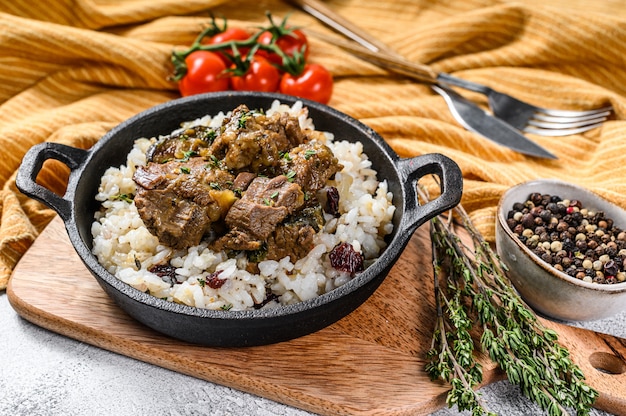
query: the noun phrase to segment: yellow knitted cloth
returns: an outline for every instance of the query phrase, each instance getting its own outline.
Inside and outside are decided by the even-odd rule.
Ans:
[[[330,105],[372,126],[403,158],[438,151],[458,162],[466,179],[462,203],[485,238],[493,240],[495,206],[501,194],[511,185],[534,178],[557,178],[581,184],[626,208],[626,185],[623,171],[626,161],[626,74],[623,41],[626,37],[626,14],[618,1],[534,0],[518,3],[502,0],[396,0],[385,2],[370,0],[330,0],[325,3],[381,39],[408,58],[473,81],[477,81],[541,106],[583,110],[611,103],[615,109],[615,119],[583,135],[560,138],[530,137],[560,158],[554,161],[529,158],[494,144],[458,126],[441,98],[424,85],[391,75],[328,44],[312,38],[310,60],[326,65],[337,80]],[[280,18],[291,12],[290,23],[324,31],[316,20],[280,1],[166,0],[51,0],[41,7],[20,0],[0,3],[0,181],[0,290],[5,288],[15,264],[55,213],[16,191],[14,177],[24,153],[33,145],[46,140],[88,149],[110,128],[150,106],[179,97],[175,84],[167,81],[172,69],[168,60],[173,47],[189,45],[209,18],[209,12],[228,18],[230,26],[254,27],[266,23],[265,10]],[[62,195],[67,178],[67,168],[59,163],[47,163],[37,181]],[[471,96],[485,106],[484,97]]]

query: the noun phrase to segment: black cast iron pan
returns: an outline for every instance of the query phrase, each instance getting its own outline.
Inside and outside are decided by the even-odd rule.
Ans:
[[[129,315],[146,325],[164,334],[185,341],[210,346],[253,346],[285,341],[317,331],[344,317],[364,302],[382,282],[418,227],[436,215],[458,204],[462,193],[462,175],[456,163],[441,154],[430,154],[401,160],[376,132],[358,121],[327,106],[304,100],[317,129],[332,132],[336,138],[361,142],[380,178],[387,179],[396,210],[393,220],[394,230],[388,237],[388,246],[376,262],[345,285],[314,299],[283,307],[248,311],[219,311],[195,308],[162,300],[133,288],[119,280],[101,266],[91,252],[92,242],[91,227],[98,204],[95,198],[101,177],[108,167],[122,165],[136,138],[168,134],[179,127],[181,122],[221,111],[230,111],[242,103],[253,109],[269,108],[275,98],[291,106],[298,98],[277,94],[242,92],[222,92],[182,98],[153,107],[120,124],[104,136],[89,151],[48,142],[34,146],[26,153],[15,181],[20,191],[54,209],[63,220],[71,242],[81,259],[108,295]],[[66,164],[71,170],[66,194],[59,196],[34,182],[46,159],[56,159]],[[440,177],[441,194],[437,199],[419,206],[415,183],[420,178],[431,173]]]

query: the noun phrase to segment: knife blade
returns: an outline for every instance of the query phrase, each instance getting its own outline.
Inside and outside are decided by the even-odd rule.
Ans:
[[[518,130],[501,120],[490,114],[452,89],[441,84],[435,84],[430,87],[442,96],[446,102],[453,116],[463,127],[480,135],[500,145],[502,145],[520,153],[536,157],[552,159],[557,159],[557,157],[525,136]]]

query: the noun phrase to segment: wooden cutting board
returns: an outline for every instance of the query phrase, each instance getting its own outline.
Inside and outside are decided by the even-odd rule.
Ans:
[[[108,350],[179,372],[261,396],[292,406],[325,415],[417,415],[430,413],[444,406],[447,388],[444,384],[430,381],[424,371],[424,355],[430,346],[434,309],[430,247],[427,226],[418,230],[385,281],[369,300],[347,317],[319,332],[294,340],[267,346],[246,348],[210,348],[183,343],[159,334],[139,324],[119,309],[106,295],[81,262],[70,243],[61,220],[57,217],[48,226],[16,267],[7,292],[11,304],[22,317],[47,329]],[[616,414],[626,414],[626,361],[626,342],[622,339],[550,322],[545,323],[559,332],[561,342],[570,349],[574,360],[583,370],[590,384],[601,392],[595,407]],[[485,364],[485,385],[504,376],[487,360],[482,360]]]

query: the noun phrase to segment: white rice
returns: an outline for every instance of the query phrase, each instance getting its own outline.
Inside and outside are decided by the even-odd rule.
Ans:
[[[103,176],[96,199],[101,202],[102,210],[96,213],[92,228],[94,254],[106,269],[121,280],[137,289],[167,300],[201,308],[232,310],[249,310],[264,300],[267,286],[278,298],[263,307],[290,304],[317,297],[346,283],[352,278],[349,273],[338,271],[330,266],[328,254],[338,243],[347,242],[364,255],[366,267],[374,261],[385,247],[384,237],[393,230],[391,220],[395,209],[386,181],[378,181],[367,155],[363,153],[362,144],[336,140],[326,132],[327,144],[344,167],[328,184],[337,187],[340,197],[339,209],[341,214],[338,218],[325,214],[326,224],[314,239],[315,246],[305,257],[292,264],[289,257],[277,261],[268,260],[258,263],[260,274],[246,272],[246,258],[244,254],[230,259],[224,252],[213,252],[203,243],[183,251],[176,251],[159,243],[143,224],[134,204],[118,199],[119,194],[135,194],[135,184],[132,178],[136,167],[146,163],[145,152],[155,139],[138,138],[128,156],[126,165],[109,168]],[[313,121],[308,117],[308,110],[299,102],[290,107],[275,101],[266,113],[287,111],[298,116],[301,127],[314,129]],[[148,270],[154,265],[168,263],[176,267],[177,281],[173,286]],[[183,128],[199,124],[218,127],[227,114],[221,113],[213,117],[209,116],[183,124]],[[218,278],[226,280],[220,288],[214,289],[203,283],[208,275],[220,270]]]

